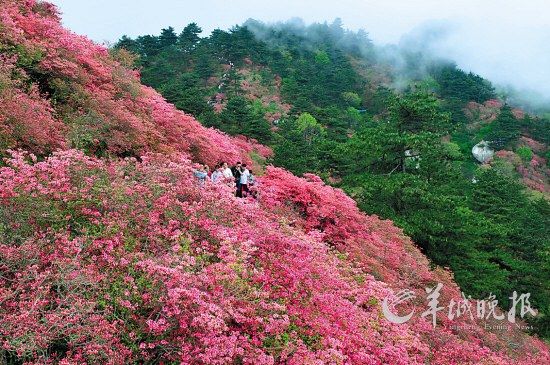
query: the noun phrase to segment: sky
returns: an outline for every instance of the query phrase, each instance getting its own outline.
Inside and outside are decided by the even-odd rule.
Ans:
[[[341,18],[345,27],[354,30],[365,29],[375,44],[398,44],[405,39],[431,40],[424,45],[435,53],[455,60],[461,68],[477,73],[499,84],[510,84],[517,88],[534,90],[550,100],[550,0],[316,0],[297,1],[285,0],[256,1],[252,0],[116,0],[52,0],[61,9],[64,25],[77,33],[86,35],[97,42],[114,42],[124,34],[133,37],[145,34],[158,34],[161,28],[172,26],[178,31],[191,22],[197,22],[207,34],[215,28],[226,29],[252,18],[266,22],[283,21],[298,16],[307,23],[329,21]]]

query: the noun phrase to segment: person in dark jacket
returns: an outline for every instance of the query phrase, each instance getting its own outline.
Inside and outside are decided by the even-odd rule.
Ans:
[[[237,164],[231,168],[236,185],[236,196],[240,197],[242,194],[240,180],[241,180],[242,166],[241,162],[237,162]]]

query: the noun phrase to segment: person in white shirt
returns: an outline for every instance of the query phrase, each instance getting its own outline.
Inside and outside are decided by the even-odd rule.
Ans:
[[[217,165],[215,170],[212,174],[211,176],[211,180],[213,183],[217,183],[222,181],[223,177],[223,168],[221,164]]]
[[[223,176],[224,178],[229,180],[230,179],[232,180],[234,177],[232,172],[227,163],[223,163]]]
[[[249,181],[251,174],[249,170],[247,168],[246,164],[242,164],[241,170],[240,183],[240,188],[238,192],[237,196],[241,197],[245,197],[247,196],[249,191],[248,187]]]

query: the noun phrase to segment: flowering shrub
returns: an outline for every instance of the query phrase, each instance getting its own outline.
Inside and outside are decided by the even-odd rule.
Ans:
[[[15,148],[20,147],[41,154],[69,145],[97,155],[138,156],[149,151],[187,153],[196,160],[213,166],[222,160],[231,163],[242,161],[252,164],[249,152],[254,150],[257,154],[270,153],[265,147],[256,152],[254,146],[244,141],[237,142],[240,147],[246,146],[246,151],[238,147],[232,138],[218,131],[204,127],[193,118],[177,110],[152,89],[140,85],[137,73],[125,68],[109,55],[107,49],[62,28],[54,7],[33,1],[4,0],[0,12],[0,45],[10,57],[0,59],[0,100],[6,107],[0,113],[0,132],[4,147]]]
[[[495,156],[499,159],[510,163],[520,175],[522,183],[529,188],[538,191],[545,193],[550,192],[550,187],[548,183],[550,175],[550,170],[547,165],[545,159],[536,154],[531,153],[531,155],[526,163],[522,163],[520,156],[512,151],[501,150],[496,152]],[[523,139],[522,143],[526,141],[527,139]],[[526,142],[525,145],[529,145]],[[520,149],[526,147],[520,147]]]
[[[497,99],[491,99],[486,101],[485,100],[484,105],[488,108],[496,108],[500,109],[503,105],[501,101]]]
[[[430,270],[428,261],[401,231],[390,222],[381,220],[374,216],[366,216],[359,211],[354,201],[339,190],[325,185],[319,177],[307,173],[304,179],[296,177],[281,169],[270,167],[261,179],[261,203],[265,209],[290,217],[293,226],[301,227],[307,232],[311,230],[321,232],[325,241],[336,248],[353,266],[361,268],[362,275],[371,275],[397,289],[406,288],[415,290],[418,296],[425,296],[424,288],[433,286],[437,282],[445,284],[441,293],[441,300],[445,302],[460,299],[460,288],[453,282],[452,274],[442,269]],[[491,333],[484,329],[483,323],[476,325],[465,318],[457,318],[451,323],[443,313],[437,319],[446,327],[434,330],[424,321],[417,321],[410,324],[415,333],[421,334],[424,341],[433,345],[431,349],[436,354],[432,360],[437,364],[462,363],[476,363],[482,359],[492,358],[494,363],[506,363],[488,348],[502,348],[503,333]],[[532,351],[542,351],[548,357],[547,350],[541,342],[530,343]],[[521,344],[526,342],[518,337],[516,341]],[[529,361],[539,362],[529,357]],[[522,337],[518,332],[513,335]]]
[[[223,185],[209,185],[204,189],[185,183],[192,177],[192,165],[188,160],[147,155],[140,164],[131,159],[109,162],[89,158],[76,151],[66,151],[35,164],[27,164],[24,154],[17,153],[1,174],[3,224],[6,228],[0,250],[3,300],[0,306],[0,337],[9,355],[37,361],[57,360],[121,363],[143,358],[188,363],[224,364],[236,361],[252,364],[268,364],[281,361],[292,363],[345,361],[367,359],[374,362],[413,363],[425,356],[426,348],[407,327],[382,326],[378,306],[363,304],[388,293],[383,285],[371,278],[359,285],[351,276],[354,270],[336,257],[315,232],[305,234],[261,210],[256,203],[236,200]]]
[[[512,112],[516,119],[521,120],[525,117],[525,112],[523,110],[515,108],[515,109],[512,110]]]
[[[430,271],[419,253],[406,254],[413,249],[392,224],[362,215],[342,193],[325,186],[312,175],[309,182],[300,181],[303,190],[298,200],[310,207],[303,215],[265,207],[269,202],[282,205],[275,178],[288,173],[272,168],[262,180],[262,203],[234,198],[227,186],[190,184],[194,165],[184,157],[145,154],[141,160],[100,160],[71,149],[35,163],[33,156],[17,153],[0,172],[3,238],[0,247],[0,339],[8,357],[43,363],[50,361],[124,363],[145,359],[167,362],[222,364],[325,363],[422,364],[431,358],[432,363],[476,363],[482,359],[492,359],[489,363],[512,363],[515,359],[489,349],[503,344],[483,329],[458,335],[447,329],[432,329],[424,319],[399,326],[387,322],[381,315],[380,302],[390,293],[385,284],[375,278],[366,264],[385,259],[377,268],[400,272],[392,277],[399,281],[415,271],[427,280],[439,280],[445,276]],[[549,355],[543,344],[522,335],[526,344],[521,351],[535,356],[525,363],[545,363]],[[402,261],[401,265],[387,255],[370,256],[370,247],[386,243]],[[314,205],[331,201],[338,212]],[[412,278],[389,284],[402,285],[420,280]],[[360,239],[365,248],[347,247]],[[449,278],[445,283],[456,292]]]
[[[1,107],[0,112],[0,147],[4,149],[19,146],[42,153],[46,153],[55,149],[65,147],[63,136],[65,125],[52,117],[53,109],[48,101],[40,97],[37,86],[26,87],[22,81],[17,79],[13,80],[12,75],[16,70],[15,57],[0,56],[0,103]],[[24,73],[20,77],[25,77]]]
[[[500,108],[502,107],[502,103],[498,100],[491,99],[482,104],[477,103],[472,101],[468,103],[464,110],[466,116],[472,121],[491,122],[495,120],[498,116],[500,112]]]
[[[521,136],[520,139],[520,145],[522,145],[528,147],[536,153],[541,154],[543,154],[546,149],[546,147],[544,144],[533,139],[525,136]]]

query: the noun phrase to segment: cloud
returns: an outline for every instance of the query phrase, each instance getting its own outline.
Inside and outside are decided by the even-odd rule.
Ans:
[[[338,1],[318,0],[291,1],[221,0],[188,1],[176,0],[99,0],[93,1],[53,0],[63,11],[64,23],[76,32],[87,35],[99,42],[106,40],[115,41],[123,35],[157,34],[161,28],[171,25],[180,30],[189,22],[197,22],[207,33],[217,27],[225,29],[251,18],[271,22],[300,17],[308,23],[330,21],[338,17],[343,20],[344,26],[354,30],[365,29],[376,44],[397,43],[404,34],[422,36],[434,53],[454,59],[460,67],[477,73],[498,83],[510,84],[519,89],[532,89],[550,99],[550,23],[548,19],[550,4],[547,0],[425,0],[418,1],[404,0],[342,0]]]
[[[550,102],[550,50],[547,46],[550,40],[550,26],[541,26],[537,24],[522,27],[506,22],[475,22],[470,19],[463,18],[444,21],[428,21],[417,27],[411,32],[401,38],[400,46],[427,51],[435,56],[455,61],[460,68],[479,74],[504,88],[511,87],[526,94],[535,102]]]

